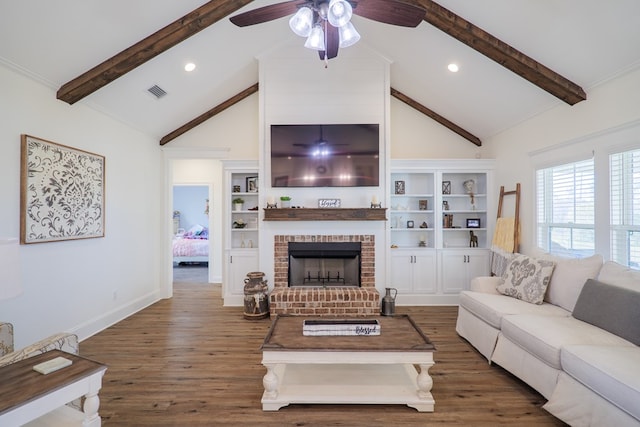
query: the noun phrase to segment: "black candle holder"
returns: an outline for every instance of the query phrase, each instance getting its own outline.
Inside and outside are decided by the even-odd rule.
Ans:
[[[267,209],[273,209],[277,208],[277,203],[272,203],[274,204],[267,203],[266,206]]]
[[[370,207],[373,208],[380,208],[382,207],[382,203],[381,202],[376,204],[375,203],[371,203]]]

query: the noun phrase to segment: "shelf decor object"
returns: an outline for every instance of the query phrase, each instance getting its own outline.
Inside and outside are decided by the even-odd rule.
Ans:
[[[104,237],[105,157],[24,134],[21,137],[21,189],[20,242],[24,244]]]
[[[332,198],[330,199],[318,199],[318,207],[321,208],[340,208],[341,206],[341,199]]]
[[[312,319],[303,321],[303,336],[371,336],[380,335],[380,322],[376,319]]]
[[[481,228],[481,222],[480,218],[470,218],[466,219],[466,228]]]
[[[451,181],[442,181],[442,193],[443,195],[447,195],[451,194]]]
[[[246,192],[251,193],[257,193],[258,191],[258,179],[257,175],[252,177],[247,177],[246,180]]]

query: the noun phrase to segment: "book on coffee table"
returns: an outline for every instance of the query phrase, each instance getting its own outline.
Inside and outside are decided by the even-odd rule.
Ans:
[[[308,336],[369,336],[380,335],[380,322],[376,319],[313,319],[303,321],[303,335]]]

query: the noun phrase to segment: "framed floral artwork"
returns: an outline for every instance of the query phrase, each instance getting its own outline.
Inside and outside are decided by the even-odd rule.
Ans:
[[[22,244],[104,237],[105,157],[48,141],[35,137],[22,134],[21,139],[20,239]]]

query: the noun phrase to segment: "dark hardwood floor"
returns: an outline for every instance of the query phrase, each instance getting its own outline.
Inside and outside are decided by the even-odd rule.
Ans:
[[[260,346],[270,326],[270,319],[252,321],[243,319],[241,307],[222,307],[220,285],[175,284],[173,299],[163,300],[82,342],[80,346],[81,355],[106,363],[109,367],[103,380],[100,411],[104,426],[271,426],[425,426],[444,425],[489,426],[502,424],[546,426],[564,425],[541,408],[545,401],[539,394],[499,367],[491,365],[465,341],[455,333],[456,307],[398,307],[397,314],[409,314],[436,345],[435,364],[430,370],[434,383],[435,413],[421,413],[403,405],[292,405],[275,412],[262,412],[260,400],[263,391],[262,378],[266,371],[261,364]]]

